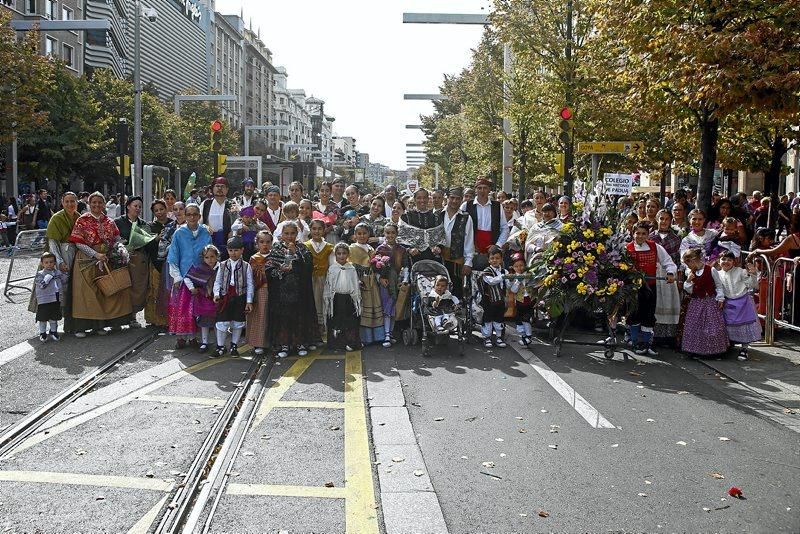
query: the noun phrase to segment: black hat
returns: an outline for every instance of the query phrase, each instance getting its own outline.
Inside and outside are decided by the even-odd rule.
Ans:
[[[243,249],[244,247],[243,241],[239,236],[235,236],[228,239],[227,244],[227,249]]]

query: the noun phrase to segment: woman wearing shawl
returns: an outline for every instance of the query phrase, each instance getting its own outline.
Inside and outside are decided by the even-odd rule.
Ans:
[[[185,210],[186,224],[178,228],[175,232],[168,250],[167,259],[170,277],[174,281],[171,296],[169,311],[169,333],[178,336],[177,348],[182,348],[186,344],[181,342],[186,336],[194,336],[196,329],[190,290],[182,291],[185,278],[193,266],[201,267],[203,263],[202,253],[206,245],[212,244],[212,237],[207,227],[199,224],[200,218],[200,207],[191,203]]]
[[[115,223],[103,213],[106,203],[102,193],[96,192],[89,196],[89,211],[77,218],[68,240],[76,245],[77,250],[71,278],[73,323],[76,337],[85,338],[88,331],[95,331],[100,335],[106,335],[105,327],[119,328],[122,324],[129,324],[133,319],[131,303],[130,289],[124,289],[110,296],[105,296],[96,284],[95,279],[104,274],[108,259],[107,254],[111,248],[120,238],[120,233]]]
[[[147,300],[149,288],[150,264],[146,246],[157,237],[146,231],[147,225],[139,216],[143,206],[141,197],[134,196],[127,199],[125,206],[125,214],[114,221],[118,228],[122,239],[130,254],[129,268],[131,280],[131,302],[134,315],[130,323],[131,328],[137,328],[142,327],[136,319],[135,314],[144,309]]]
[[[159,235],[157,251],[156,255],[157,261],[162,262],[161,277],[160,285],[156,301],[156,315],[169,318],[169,308],[172,290],[174,284],[167,265],[167,257],[170,244],[177,229],[186,223],[185,208],[185,203],[181,201],[177,201],[173,206],[170,219],[165,225]]]
[[[155,218],[148,226],[149,233],[156,237],[147,246],[147,254],[150,260],[149,284],[145,312],[145,321],[149,324],[164,328],[167,324],[167,315],[158,311],[166,311],[158,306],[158,299],[162,283],[162,272],[166,257],[166,249],[163,256],[159,256],[160,248],[160,238],[166,227],[172,222],[168,215],[169,212],[166,201],[157,198],[151,204],[151,211]]]

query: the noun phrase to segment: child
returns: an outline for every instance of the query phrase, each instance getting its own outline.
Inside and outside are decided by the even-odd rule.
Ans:
[[[377,281],[370,262],[375,253],[374,249],[367,243],[370,233],[370,229],[368,225],[361,223],[354,228],[354,237],[356,242],[350,245],[350,259],[360,276],[362,291],[361,340],[366,345],[379,342],[385,339],[385,334],[383,312]]]
[[[682,252],[682,261],[687,267],[687,277],[684,283],[684,290],[691,296],[687,308],[682,339],[682,350],[692,357],[699,355],[710,355],[723,353],[728,349],[729,343],[724,319],[721,311],[724,305],[724,291],[717,271],[704,263],[703,258],[703,250],[699,248],[693,248]]]
[[[495,343],[497,347],[504,348],[508,345],[503,341],[504,333],[504,323],[505,297],[507,286],[504,276],[508,271],[502,267],[503,257],[502,249],[494,245],[488,248],[489,265],[482,273],[480,278],[482,295],[481,304],[484,310],[482,332],[485,339],[484,344],[485,348],[493,348],[492,337],[493,330],[495,337]]]
[[[392,335],[396,318],[403,318],[403,310],[399,310],[397,304],[402,284],[407,292],[409,270],[411,263],[410,257],[405,247],[397,243],[398,231],[397,224],[389,223],[384,226],[384,242],[376,249],[376,255],[391,257],[388,267],[380,273],[380,284],[379,288],[384,319],[385,338],[382,347],[391,347],[396,341]]]
[[[326,321],[327,329],[327,345],[329,349],[352,351],[361,348],[360,330],[361,296],[359,277],[353,264],[348,261],[350,250],[346,243],[338,243],[334,249],[335,261],[329,266],[326,279],[323,300],[323,315]]]
[[[637,269],[645,275],[644,282],[638,291],[638,302],[634,312],[628,314],[626,322],[630,329],[630,339],[635,349],[636,354],[645,355],[657,355],[652,347],[653,333],[656,320],[655,314],[656,310],[657,284],[656,274],[659,264],[666,273],[666,282],[670,284],[674,283],[677,268],[670,256],[662,246],[648,239],[650,232],[650,223],[645,221],[636,224],[634,231],[634,240],[625,246]]]
[[[528,346],[532,341],[533,332],[532,323],[534,308],[533,302],[534,282],[532,278],[526,278],[516,279],[511,282],[509,286],[509,290],[514,296],[516,307],[516,329],[520,337],[519,343],[523,346]],[[512,256],[512,268],[515,275],[524,275],[526,268],[525,260],[523,254],[518,252]]]
[[[8,231],[7,218],[5,214],[0,214],[0,248],[5,248],[10,246],[8,235]]]
[[[186,302],[191,308],[191,314],[195,323],[201,328],[201,343],[198,349],[202,354],[209,349],[208,341],[210,330],[216,325],[216,305],[213,298],[214,282],[216,278],[220,253],[216,246],[210,244],[205,246],[202,252],[203,263],[190,268],[183,280],[185,286],[180,290],[189,292],[191,295],[190,299],[181,299],[181,302]],[[178,341],[179,347],[186,344],[180,337]]]
[[[214,300],[218,305],[216,328],[217,348],[212,357],[219,357],[224,355],[228,327],[231,331],[230,355],[234,357],[238,356],[238,345],[242,331],[246,323],[246,315],[252,311],[254,294],[253,274],[250,265],[242,259],[244,245],[240,237],[232,237],[226,242],[229,258],[220,264],[214,286]]]
[[[340,240],[351,245],[354,241],[355,227],[359,224],[360,218],[357,211],[354,209],[349,209],[345,211],[340,220],[340,232],[341,230]]]
[[[733,343],[741,343],[738,359],[743,361],[748,359],[748,347],[751,342],[760,341],[762,333],[754,302],[750,292],[755,286],[757,282],[755,265],[748,262],[746,270],[736,265],[738,259],[733,252],[727,251],[720,255],[721,270],[718,274],[722,284],[725,296],[725,305],[723,311],[729,340]]]
[[[241,209],[239,213],[239,218],[231,225],[231,233],[241,238],[244,245],[243,259],[248,262],[250,258],[256,250],[256,246],[255,242],[257,233],[267,229],[267,225],[255,217],[255,210],[253,206],[248,206]]]
[[[437,333],[443,333],[457,327],[457,321],[455,315],[455,307],[459,304],[459,300],[451,294],[448,288],[448,281],[447,277],[441,275],[436,277],[433,288],[427,297],[427,304],[430,311],[429,320],[433,331]]]
[[[296,223],[290,222],[283,227],[281,239],[273,245],[269,253],[266,267],[270,288],[268,323],[270,344],[278,349],[277,357],[286,358],[295,347],[299,356],[306,356],[313,348],[317,318],[314,302],[311,276],[313,265],[311,255],[305,246],[296,242],[298,227]]]
[[[62,317],[60,299],[60,294],[68,280],[67,275],[56,268],[56,256],[48,251],[40,256],[40,269],[36,274],[34,286],[37,304],[35,320],[37,321],[40,341],[44,344],[48,339],[47,327],[49,321],[49,338],[54,341],[59,341],[58,322]]]
[[[256,240],[257,252],[251,256],[249,263],[253,273],[254,287],[254,307],[253,312],[247,315],[246,326],[246,340],[248,344],[254,347],[255,354],[259,355],[263,354],[265,349],[268,345],[267,326],[268,287],[266,273],[266,263],[273,240],[273,236],[266,229],[257,233]]]
[[[313,264],[312,275],[312,286],[315,305],[317,313],[318,331],[315,340],[320,342],[322,333],[325,327],[325,316],[323,308],[323,297],[325,290],[326,279],[330,262],[330,257],[333,252],[334,246],[324,240],[325,232],[325,223],[321,220],[316,219],[311,221],[310,228],[311,239],[304,243],[311,255]]]
[[[307,242],[310,231],[309,227],[304,221],[299,218],[299,207],[297,203],[290,201],[283,205],[283,214],[286,219],[277,225],[274,233],[275,239],[280,240],[282,235],[282,231],[286,224],[290,222],[294,223],[298,229],[297,242],[302,243]]]

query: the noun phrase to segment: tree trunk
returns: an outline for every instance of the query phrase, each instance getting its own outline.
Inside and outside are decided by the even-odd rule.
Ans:
[[[523,150],[518,154],[519,164],[519,170],[518,174],[519,178],[519,197],[520,201],[525,198],[526,190],[526,175],[527,155],[525,150]]]
[[[765,172],[764,187],[764,194],[770,194],[777,198],[780,194],[779,188],[780,182],[780,173],[783,163],[783,157],[786,153],[787,149],[784,139],[779,133],[773,140],[771,147],[771,155],[770,168]]]
[[[700,124],[702,132],[701,137],[701,154],[696,207],[708,214],[711,204],[717,153],[719,129],[719,120],[716,118],[709,118],[709,112],[704,110],[703,119]]]

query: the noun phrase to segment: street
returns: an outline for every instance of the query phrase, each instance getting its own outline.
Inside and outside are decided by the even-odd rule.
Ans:
[[[31,334],[26,293],[2,303],[2,430],[4,434],[64,389],[114,355],[140,345],[106,373],[92,389],[62,406],[0,458],[0,524],[6,532],[146,532],[165,527],[171,512],[182,508],[180,492],[189,486],[194,465],[229,408],[238,414],[201,467],[184,519],[197,531],[222,532],[536,532],[551,531],[734,532],[797,532],[800,528],[800,451],[798,447],[800,388],[796,337],[781,336],[776,347],[755,346],[751,361],[692,361],[666,350],[660,356],[608,360],[592,345],[565,345],[560,359],[548,345],[488,350],[473,342],[460,358],[455,342],[435,347],[432,356],[424,359],[418,346],[371,347],[349,354],[318,350],[303,358],[270,359],[256,372],[251,351],[240,358],[209,359],[190,350],[175,351],[173,338],[147,329],[41,345]],[[575,331],[572,338],[592,342],[595,334]],[[730,487],[741,488],[743,499],[729,496]],[[228,406],[236,394],[244,395],[237,407]]]

